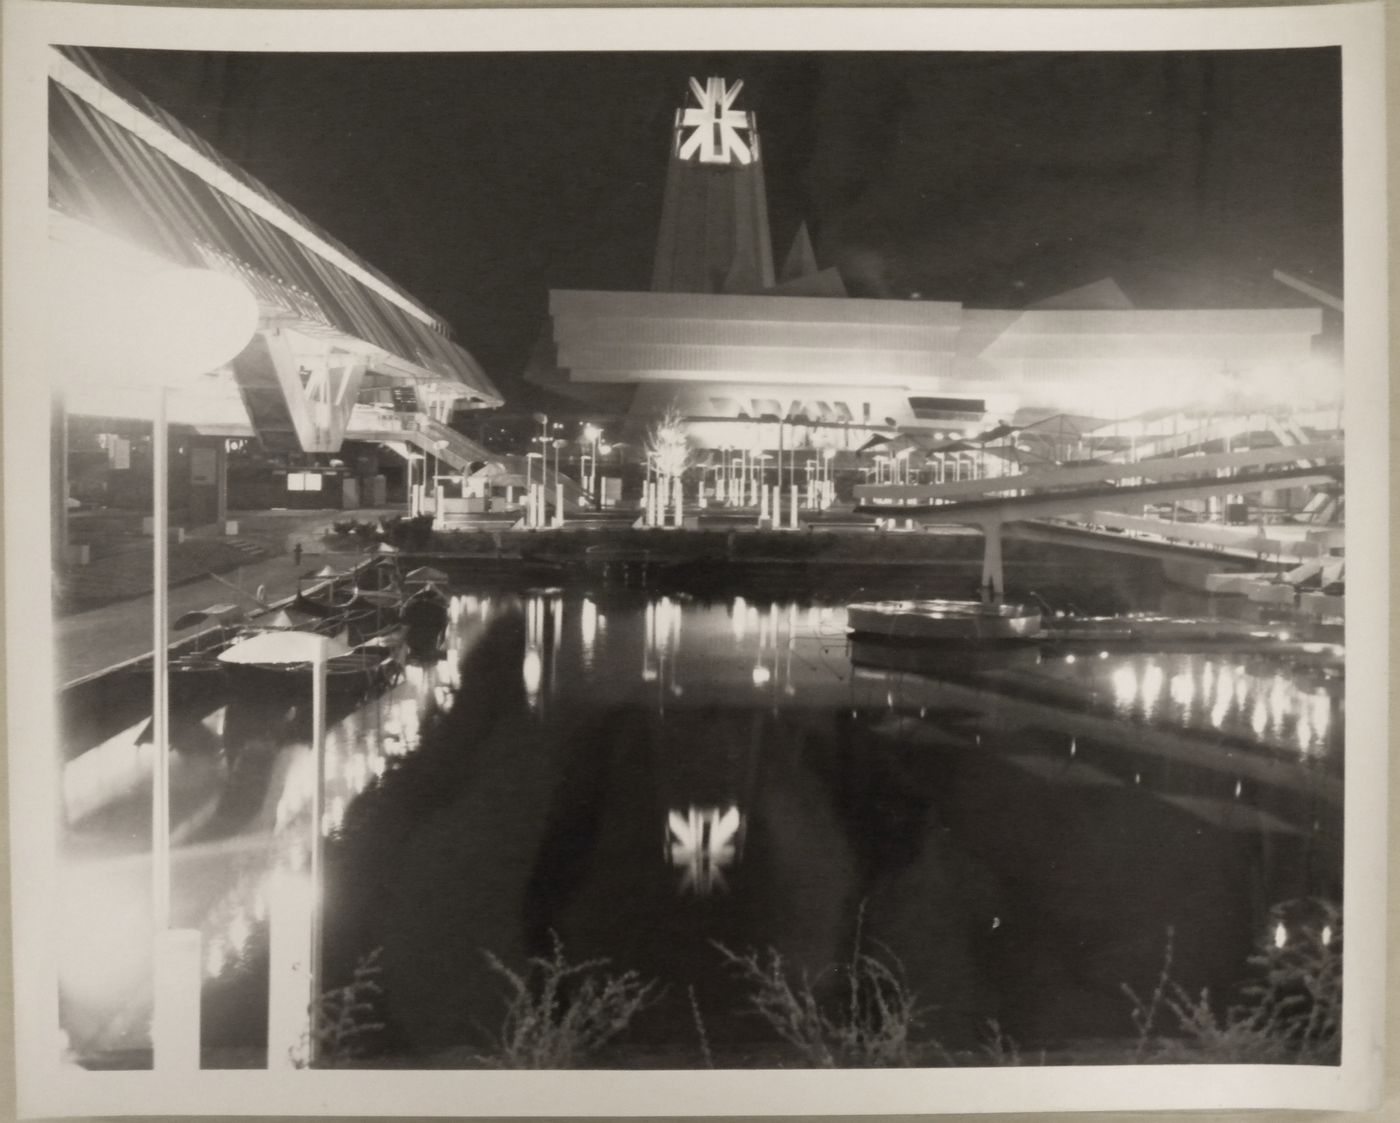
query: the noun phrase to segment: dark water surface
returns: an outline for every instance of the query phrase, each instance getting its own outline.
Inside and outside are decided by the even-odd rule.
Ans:
[[[1193,651],[1041,646],[923,652],[848,641],[843,607],[800,594],[698,599],[631,589],[456,590],[445,651],[376,699],[333,706],[326,767],[326,983],[344,982],[358,957],[381,948],[378,1056],[428,1063],[469,1063],[501,1023],[503,983],[483,951],[516,966],[561,944],[569,961],[602,958],[666,986],[610,1064],[701,1064],[695,1009],[721,1063],[765,1063],[774,1043],[717,947],[776,951],[819,990],[838,987],[857,941],[895,963],[927,1012],[924,1032],[953,1049],[976,1045],[991,1018],[1028,1048],[1133,1035],[1123,984],[1150,991],[1172,928],[1175,977],[1189,990],[1237,986],[1273,903],[1313,895],[1339,900],[1343,683],[1337,660],[1317,645],[1217,644]],[[206,1063],[264,1063],[269,870],[309,850],[312,769],[305,700],[286,694],[187,703],[173,721],[176,921],[203,931]],[[113,700],[74,709],[64,786],[69,822],[63,867],[64,1023],[75,1052],[92,1059],[142,1048],[149,893],[149,749],[141,745],[141,703]]]

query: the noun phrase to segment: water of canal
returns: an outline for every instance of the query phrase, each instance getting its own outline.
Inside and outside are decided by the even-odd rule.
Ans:
[[[626,588],[515,589],[457,588],[443,650],[374,698],[332,704],[326,763],[326,982],[345,981],[358,958],[379,948],[380,986],[368,1063],[472,1064],[501,1023],[503,982],[483,953],[517,965],[560,944],[568,961],[602,958],[666,987],[605,1064],[682,1066],[702,1063],[695,1011],[720,1064],[772,1063],[775,1043],[717,949],[777,951],[792,971],[834,987],[858,937],[898,966],[926,1012],[924,1031],[950,1048],[972,1047],[991,1019],[1029,1047],[1133,1034],[1122,984],[1150,991],[1172,928],[1177,981],[1228,993],[1276,903],[1309,896],[1339,900],[1343,681],[1335,649],[1292,642],[1152,650],[1090,645],[922,655],[848,641],[840,599],[775,595],[699,599]],[[175,922],[202,931],[205,1065],[266,1063],[269,871],[309,845],[312,768],[307,701],[291,690],[181,704],[172,728]],[[87,1064],[143,1064],[149,1006],[149,750],[140,690],[67,708],[60,942],[63,1025],[72,1051]]]

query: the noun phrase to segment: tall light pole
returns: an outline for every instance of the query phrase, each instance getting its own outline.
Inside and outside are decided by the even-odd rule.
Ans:
[[[599,475],[598,470],[599,449],[602,432],[598,426],[589,423],[584,426],[582,433],[585,443],[591,446],[590,469],[587,475],[588,479],[587,487],[593,498],[595,509],[601,509],[601,498],[598,486]]]
[[[441,470],[441,462],[443,450],[447,449],[449,442],[445,439],[439,439],[434,442],[434,454],[432,479],[434,503],[434,517],[439,519],[441,515],[439,498],[440,488],[438,481]]]
[[[562,439],[555,439],[552,443],[555,453],[555,510],[554,525],[561,528],[564,523],[564,486],[560,461],[562,451],[568,442]]]
[[[535,527],[538,523],[540,505],[537,498],[539,494],[535,489],[533,482],[532,464],[535,459],[542,458],[543,454],[533,451],[526,454],[527,471],[526,508],[526,528]],[[543,488],[545,475],[543,463],[542,462],[540,488]]]
[[[152,444],[153,500],[152,722],[153,750],[152,823],[153,954],[154,975],[152,1028],[153,1063],[158,1070],[189,1070],[199,1068],[199,1002],[200,960],[198,931],[182,932],[172,929],[171,884],[169,699],[169,521],[167,397],[171,384],[216,370],[238,356],[257,330],[259,314],[255,298],[242,282],[229,275],[205,269],[169,269],[147,276],[129,295],[131,315],[127,338],[132,378],[154,385]]]

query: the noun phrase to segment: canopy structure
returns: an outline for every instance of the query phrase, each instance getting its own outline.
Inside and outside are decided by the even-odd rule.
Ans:
[[[276,630],[294,630],[304,624],[312,622],[315,618],[306,613],[289,611],[283,608],[268,616],[260,619],[255,623],[259,629]]]
[[[317,633],[295,630],[262,633],[237,642],[218,655],[219,661],[230,664],[291,665],[309,663],[318,658],[327,659],[349,654],[351,649],[337,639]]]
[[[412,397],[418,411],[443,422],[455,408],[497,406],[503,398],[471,355],[452,340],[445,321],[159,107],[109,74],[82,48],[50,49],[50,200],[54,254],[80,269],[101,271],[114,285],[129,283],[153,267],[204,267],[237,276],[256,297],[261,315],[261,330],[231,365],[232,381],[222,396],[204,386],[205,401],[172,408],[172,418],[216,431],[243,422],[273,451],[334,452],[340,447],[361,387],[393,386]],[[81,395],[69,408],[84,413]]]

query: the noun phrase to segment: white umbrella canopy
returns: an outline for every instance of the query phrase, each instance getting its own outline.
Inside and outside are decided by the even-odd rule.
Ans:
[[[254,626],[261,629],[292,630],[318,618],[303,612],[291,612],[284,608],[268,616],[258,618],[254,622]]]
[[[446,583],[450,580],[447,574],[433,567],[423,566],[410,571],[404,578],[405,583]]]
[[[291,665],[311,662],[318,656],[328,659],[352,653],[351,649],[341,641],[318,633],[293,630],[278,632],[265,632],[235,643],[217,656],[219,661],[232,664],[268,664]]]

